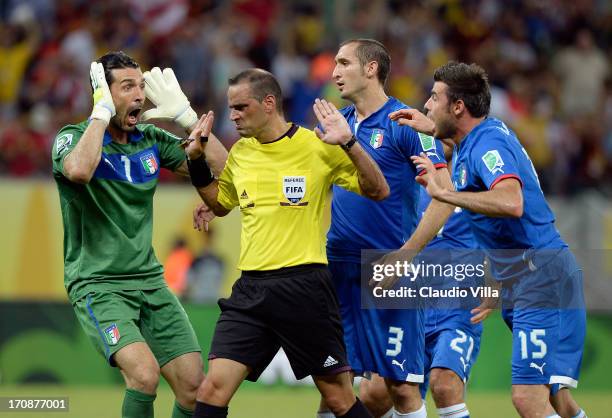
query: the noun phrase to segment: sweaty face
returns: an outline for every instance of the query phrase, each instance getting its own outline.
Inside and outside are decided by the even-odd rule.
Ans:
[[[431,92],[431,95],[425,105],[427,116],[435,123],[434,136],[437,138],[452,138],[457,131],[455,118],[450,112],[450,105],[447,94],[448,86],[442,82],[435,82]]]
[[[335,58],[336,64],[332,76],[333,80],[340,92],[341,98],[349,100],[354,97],[362,90],[366,88],[367,78],[363,67],[360,63],[356,54],[358,43],[349,43],[340,48]]]
[[[257,137],[266,125],[268,120],[262,104],[252,96],[250,85],[247,83],[238,83],[240,84],[230,86],[228,90],[228,103],[230,110],[230,119],[235,123],[236,129],[242,137]]]
[[[116,115],[111,119],[111,123],[116,127],[124,131],[133,131],[136,127],[140,114],[145,102],[144,79],[140,68],[123,68],[112,70],[113,83],[109,85],[116,111]]]

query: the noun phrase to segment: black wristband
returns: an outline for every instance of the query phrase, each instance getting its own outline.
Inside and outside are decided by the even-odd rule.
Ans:
[[[192,184],[198,188],[205,187],[212,183],[215,179],[213,174],[205,159],[204,154],[202,156],[194,160],[187,159],[188,168]]]
[[[344,150],[348,152],[354,145],[357,142],[355,136],[353,135],[349,141],[345,144],[341,145],[341,146]]]

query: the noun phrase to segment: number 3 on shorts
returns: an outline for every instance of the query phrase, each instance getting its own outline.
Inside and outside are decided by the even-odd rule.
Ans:
[[[394,357],[398,355],[401,351],[402,347],[402,342],[404,333],[402,328],[390,326],[389,331],[390,336],[388,339],[388,344],[393,348],[389,348],[385,351],[386,356]]]

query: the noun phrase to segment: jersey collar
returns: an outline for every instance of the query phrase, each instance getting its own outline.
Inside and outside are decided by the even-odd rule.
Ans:
[[[129,142],[134,142],[132,143],[138,142],[144,138],[144,134],[138,126],[137,125],[135,131],[129,133]],[[108,145],[112,142],[112,137],[109,131],[105,129],[103,140],[103,146],[107,146]]]
[[[365,122],[369,120],[375,120],[381,112],[385,112],[385,116],[386,118],[387,109],[398,101],[394,96],[388,96],[388,100],[378,109],[368,116],[359,122],[360,127]],[[352,116],[355,123],[357,120],[357,116],[355,104],[351,104],[351,110]]]
[[[478,137],[479,136],[479,132],[491,121],[491,118],[487,116],[482,121],[469,132],[459,144],[457,147],[458,149],[462,149],[466,147],[466,143],[467,144],[475,140],[474,138]]]

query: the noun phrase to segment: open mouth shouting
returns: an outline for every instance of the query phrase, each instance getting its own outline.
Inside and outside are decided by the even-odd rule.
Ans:
[[[126,119],[129,126],[135,126],[138,122],[139,116],[142,110],[142,107],[135,107],[128,110],[127,117]]]

